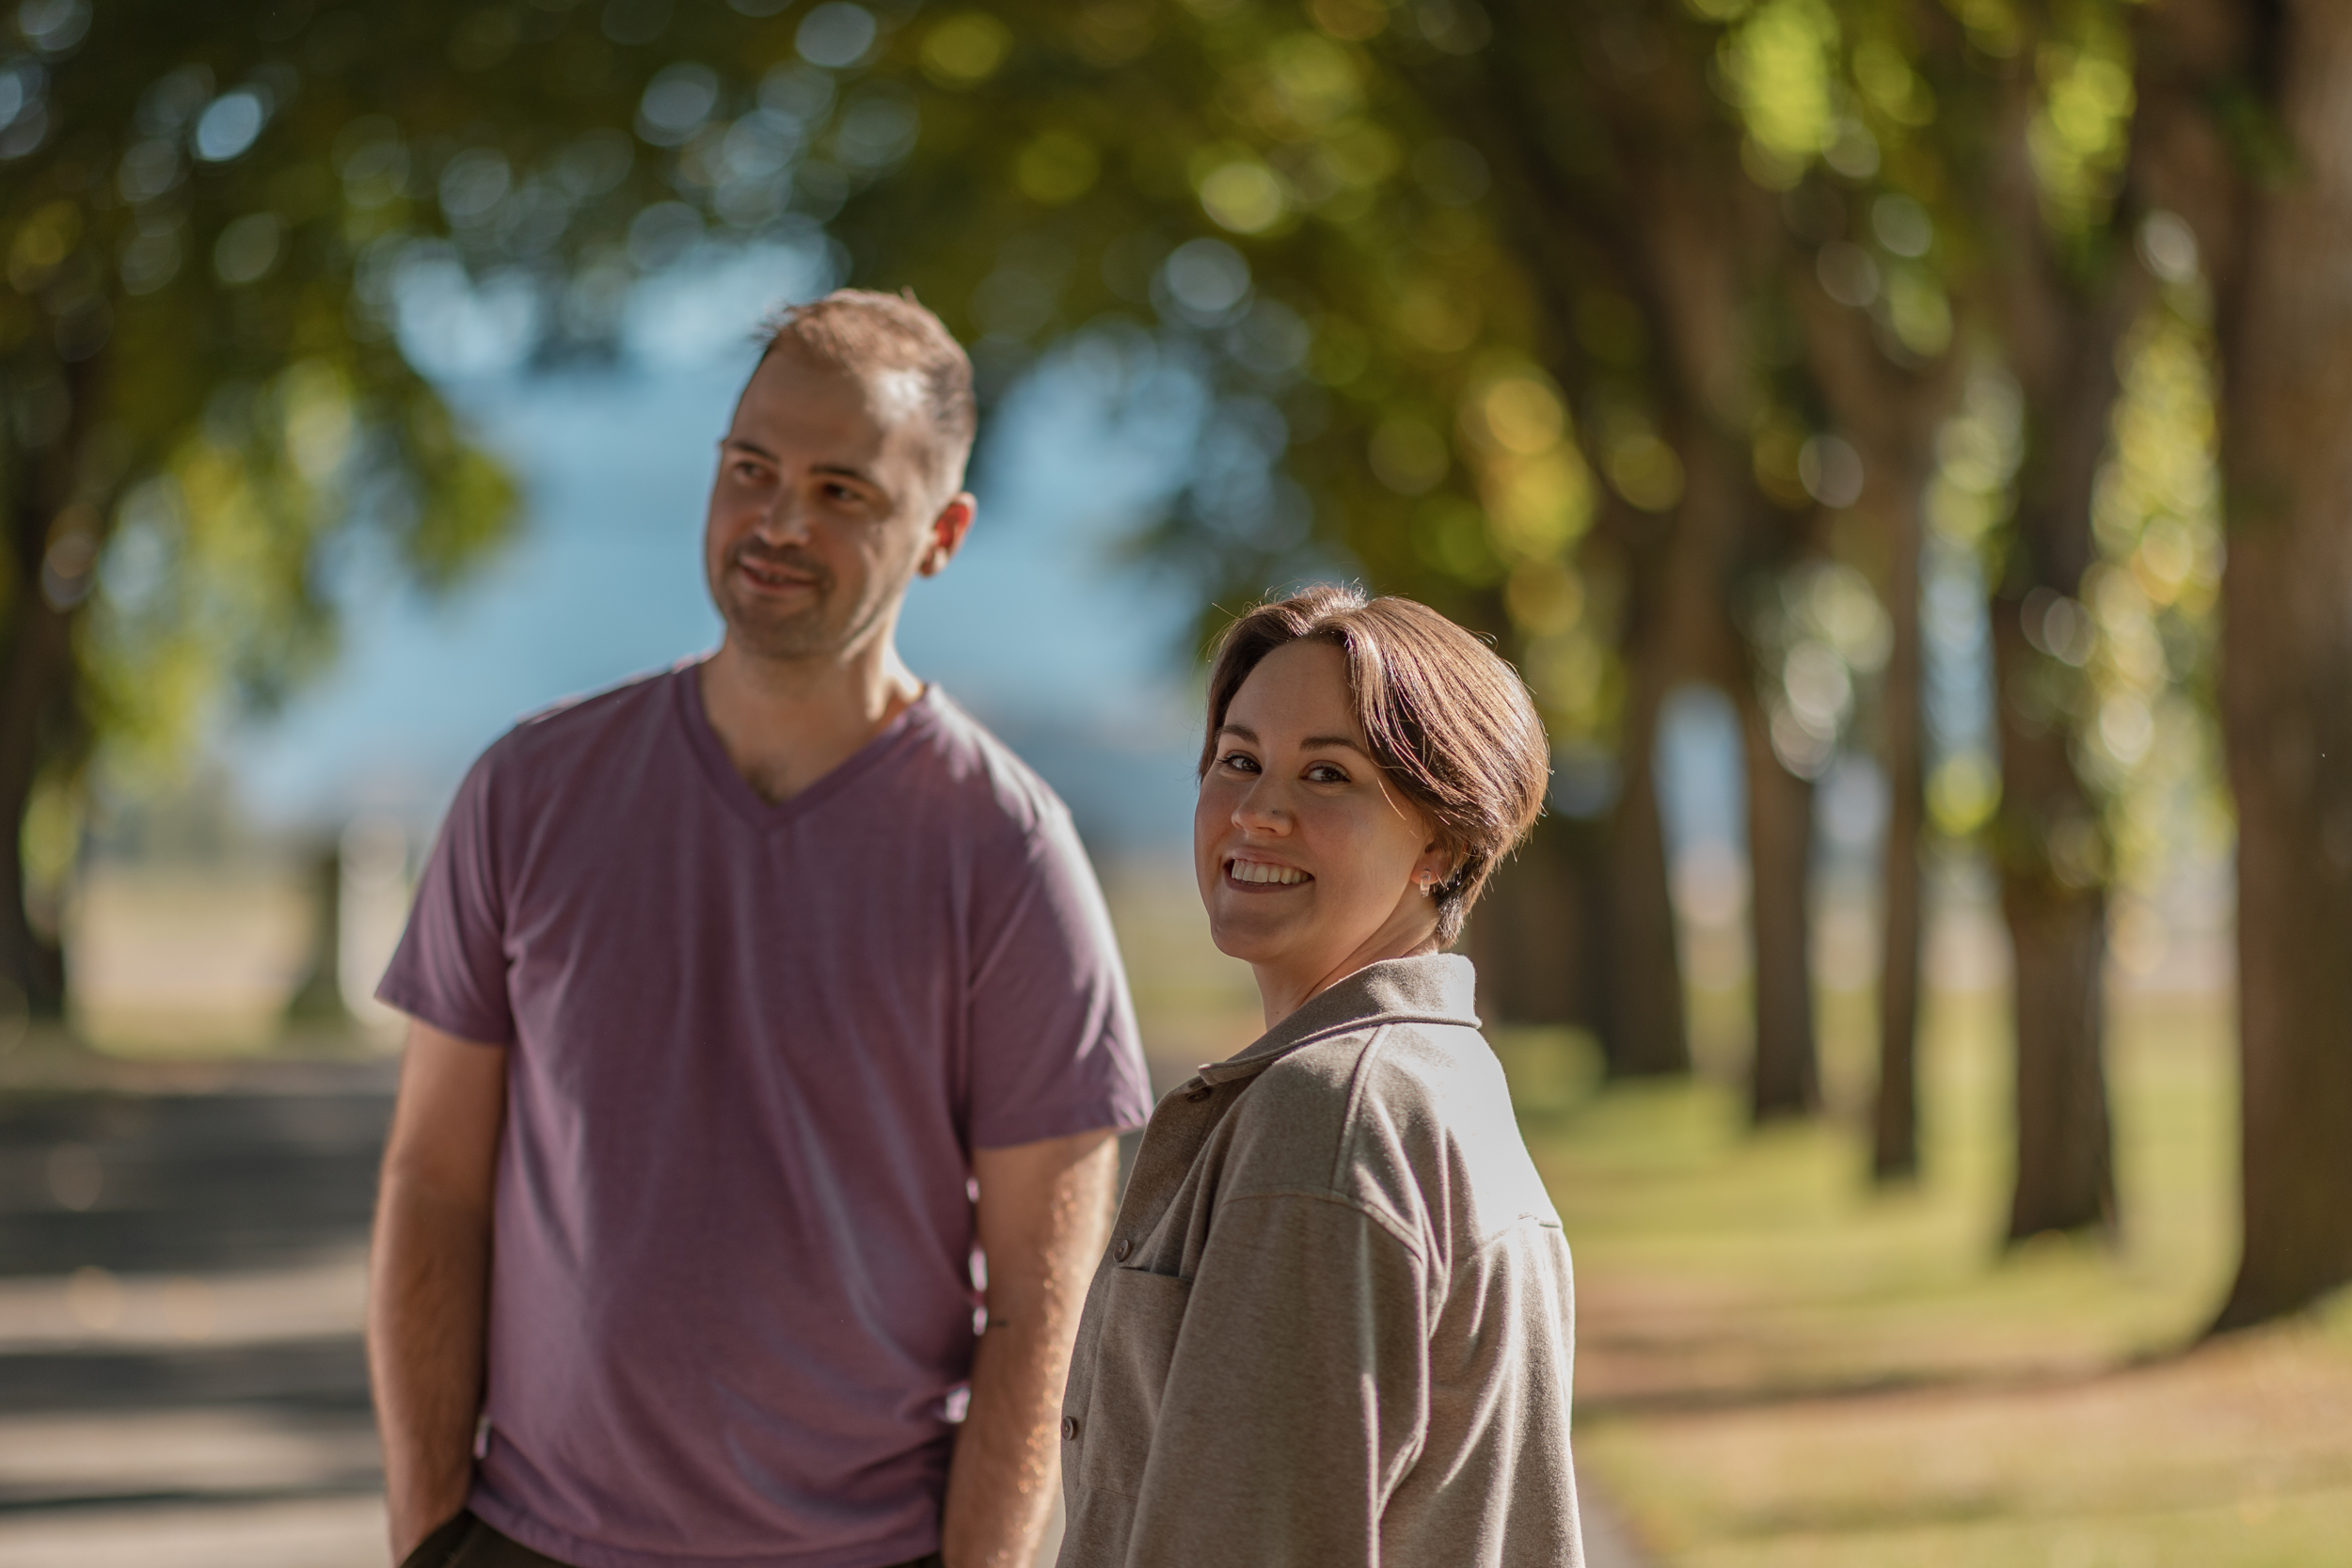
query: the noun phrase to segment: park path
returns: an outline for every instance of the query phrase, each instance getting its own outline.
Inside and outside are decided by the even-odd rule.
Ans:
[[[395,1069],[386,1061],[138,1065],[103,1061],[49,1043],[25,1045],[0,1064],[0,1560],[15,1568],[378,1568],[383,1558],[379,1473],[360,1340],[364,1238]]]
[[[366,1229],[396,1069],[383,1059],[160,1065],[112,1062],[38,1041],[0,1058],[0,1560],[12,1568],[383,1568],[380,1465],[369,1411],[361,1338]],[[1640,1568],[1600,1507],[1588,1523],[1591,1568]]]

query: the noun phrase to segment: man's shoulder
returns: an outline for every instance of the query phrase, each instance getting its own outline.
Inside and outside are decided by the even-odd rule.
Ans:
[[[643,757],[646,738],[670,721],[675,696],[673,688],[687,664],[630,676],[619,685],[560,700],[515,720],[515,725],[481,751],[465,786],[497,800],[537,800],[548,786],[580,776],[584,765],[613,757]]]
[[[563,766],[584,752],[597,751],[628,734],[668,722],[675,699],[674,685],[691,666],[682,664],[632,676],[613,686],[559,701],[522,717],[484,752],[483,762],[501,770],[538,771],[551,766]]]
[[[935,685],[925,693],[921,714],[924,757],[930,784],[953,802],[954,812],[967,827],[995,820],[1024,840],[1068,828],[1068,809],[1054,791],[1015,752]]]

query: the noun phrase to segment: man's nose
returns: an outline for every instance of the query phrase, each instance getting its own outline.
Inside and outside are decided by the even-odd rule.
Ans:
[[[805,515],[797,496],[789,490],[782,490],[755,517],[753,528],[755,534],[767,543],[790,543],[804,540],[808,532]]]

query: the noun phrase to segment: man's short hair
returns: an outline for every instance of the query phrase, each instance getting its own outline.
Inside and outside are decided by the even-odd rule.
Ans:
[[[910,289],[898,296],[866,290],[839,289],[814,302],[779,308],[763,320],[759,331],[762,359],[786,341],[825,366],[854,373],[902,372],[912,374],[920,386],[923,408],[935,432],[934,451],[939,471],[951,490],[959,489],[976,435],[977,419],[971,361],[936,315],[917,302]]]

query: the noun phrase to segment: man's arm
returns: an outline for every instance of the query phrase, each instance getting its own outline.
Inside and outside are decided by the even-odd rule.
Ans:
[[[1083,1297],[1108,1235],[1118,1163],[1114,1133],[1103,1131],[974,1153],[979,1239],[987,1262],[987,1327],[975,1355],[969,1409],[953,1454],[943,1527],[943,1555],[947,1568],[1031,1568],[1051,1507],[1058,1456],[1057,1421]]]
[[[482,1397],[496,1159],[504,1113],[506,1049],[468,1042],[420,1022],[411,1022],[394,1118],[381,1173],[371,1260],[368,1316],[369,1364],[385,1462],[392,1560],[400,1563],[424,1536],[462,1510],[470,1485],[473,1430]]]

